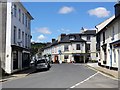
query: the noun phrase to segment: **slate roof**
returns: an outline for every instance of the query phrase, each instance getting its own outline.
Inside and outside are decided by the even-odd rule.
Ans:
[[[79,42],[87,42],[85,40],[81,39],[81,36],[84,35],[96,35],[96,30],[88,30],[83,33],[75,33],[69,34],[63,37],[63,39],[58,42],[58,40],[56,40],[52,43],[47,45],[44,49],[48,48],[55,45],[62,43],[66,43]],[[70,37],[73,36],[76,38],[74,40],[70,40]]]
[[[96,34],[96,30],[86,30],[88,31],[85,31],[81,34],[90,35],[95,35]]]
[[[69,34],[65,36],[60,42],[61,43],[65,43],[78,42],[87,42],[85,40],[81,39],[80,35],[78,34]],[[74,40],[70,40],[70,36],[74,36],[76,38]]]
[[[106,28],[110,26],[112,24],[118,20],[120,20],[120,15],[117,16],[110,22],[97,33],[98,34],[105,30],[106,30]]]

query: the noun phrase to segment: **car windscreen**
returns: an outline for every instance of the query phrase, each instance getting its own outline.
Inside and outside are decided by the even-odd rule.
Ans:
[[[45,63],[45,60],[38,60],[37,63]]]

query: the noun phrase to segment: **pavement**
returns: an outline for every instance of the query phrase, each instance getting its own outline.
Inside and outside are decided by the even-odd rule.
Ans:
[[[87,63],[86,65],[90,68],[94,69],[103,73],[107,75],[116,79],[120,79],[120,71],[118,75],[118,71],[114,70],[111,70],[104,67],[99,66],[98,63]]]
[[[29,68],[18,72],[14,73],[10,75],[5,75],[7,76],[2,77],[2,79],[0,79],[0,82],[3,82],[16,79],[21,78],[27,76],[36,71],[35,66],[34,68],[33,66]]]

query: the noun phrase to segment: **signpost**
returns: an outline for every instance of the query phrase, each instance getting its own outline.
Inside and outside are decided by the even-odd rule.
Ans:
[[[61,50],[58,50],[58,52],[60,56],[60,58],[59,63],[62,64],[61,55],[62,54]]]

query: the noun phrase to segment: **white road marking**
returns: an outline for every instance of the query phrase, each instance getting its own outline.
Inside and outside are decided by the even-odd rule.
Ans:
[[[92,75],[86,79],[76,84],[69,88],[74,88],[79,85],[87,81],[91,78],[98,74],[100,72],[98,72]]]
[[[97,71],[104,76],[110,78],[114,80],[120,80],[116,78],[103,73],[103,72],[97,70],[91,67],[87,67],[95,71]]]

